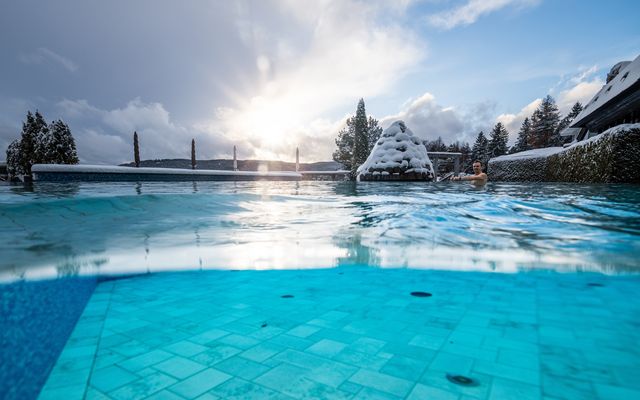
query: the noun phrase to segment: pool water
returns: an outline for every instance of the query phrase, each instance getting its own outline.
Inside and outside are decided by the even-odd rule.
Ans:
[[[640,288],[640,187],[629,185],[489,184],[483,187],[453,183],[420,185],[336,182],[189,183],[95,184],[90,183],[0,187],[0,261],[1,337],[0,398],[181,399],[512,399],[640,399],[640,303],[633,301]]]
[[[540,268],[568,271],[633,272],[638,270],[637,256],[640,252],[640,187],[628,185],[515,184],[490,183],[485,187],[454,183],[428,184],[325,182],[209,182],[173,183],[71,184],[40,184],[28,189],[17,186],[0,186],[0,250],[4,256],[0,261],[0,281],[81,274],[111,274],[186,269],[262,269],[319,268],[348,265],[512,272]]]

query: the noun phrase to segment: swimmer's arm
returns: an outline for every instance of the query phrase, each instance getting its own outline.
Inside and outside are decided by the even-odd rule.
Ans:
[[[487,173],[482,173],[478,175],[471,175],[460,177],[458,177],[458,180],[467,181],[486,181],[488,178],[486,174]]]

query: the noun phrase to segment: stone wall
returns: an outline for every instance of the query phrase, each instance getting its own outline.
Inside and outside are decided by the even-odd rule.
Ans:
[[[527,156],[510,155],[496,158],[489,161],[488,170],[489,179],[495,181],[568,182],[591,183],[640,183],[640,124],[617,126],[591,139],[573,145],[565,149],[540,149],[538,157],[534,150]]]

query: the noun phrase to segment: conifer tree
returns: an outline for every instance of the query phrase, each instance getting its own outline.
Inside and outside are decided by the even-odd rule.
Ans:
[[[24,121],[20,139],[14,140],[7,149],[7,165],[9,174],[13,176],[20,175],[31,176],[31,166],[40,163],[50,163],[73,164],[79,163],[74,140],[69,127],[60,120],[54,121],[48,126],[43,116],[37,111],[35,115],[28,111],[26,120]]]
[[[560,122],[557,129],[558,133],[559,134],[571,125],[571,124],[577,115],[581,112],[583,108],[580,102],[576,102],[573,106],[571,110]]]
[[[139,145],[137,131],[134,131],[134,157],[135,167],[139,167],[140,165]]]
[[[367,155],[369,154],[379,139],[383,131],[379,125],[379,121],[369,115],[368,119],[367,132],[368,146]]]
[[[530,144],[532,148],[541,148],[554,146],[561,142],[557,129],[560,121],[560,116],[554,99],[548,94],[542,101],[538,108],[534,112],[531,119],[531,140]]]
[[[494,127],[491,133],[490,138],[488,145],[488,154],[489,158],[497,157],[506,154],[508,149],[507,145],[508,139],[508,132],[500,121]]]
[[[365,162],[369,154],[368,151],[369,146],[368,137],[368,123],[366,115],[364,100],[361,98],[358,103],[356,114],[354,118],[354,140],[353,163],[352,168],[353,174],[355,177],[355,172],[359,166]]]
[[[191,165],[193,170],[197,169],[196,168],[196,160],[195,143],[195,139],[192,139],[191,146]]]
[[[344,169],[355,171],[359,165],[355,165],[356,155],[355,147],[356,129],[356,122],[358,119],[358,112],[360,112],[360,122],[365,121],[366,123],[365,136],[360,138],[364,149],[364,158],[360,163],[364,162],[379,139],[382,133],[382,128],[378,125],[379,121],[372,117],[367,118],[364,108],[364,101],[361,99],[358,104],[357,115],[350,117],[346,120],[346,125],[343,129],[339,131],[338,136],[335,141],[337,147],[333,154],[333,160],[344,165]]]
[[[338,137],[335,140],[337,148],[333,154],[333,160],[342,164],[346,170],[352,170],[354,139],[354,117],[351,117],[346,120],[346,126],[338,133]]]
[[[46,151],[46,163],[67,164],[77,164],[79,161],[76,149],[75,141],[68,126],[61,120],[52,122],[49,126],[49,139]]]
[[[9,176],[15,176],[24,174],[24,171],[22,169],[21,148],[20,143],[22,142],[18,139],[13,140],[7,148],[6,154],[7,170]]]
[[[479,160],[482,164],[485,169],[489,158],[488,153],[488,141],[486,137],[481,130],[478,135],[474,144],[472,148],[472,162],[475,160]]]
[[[528,116],[523,122],[520,129],[515,145],[511,149],[510,153],[513,153],[530,150],[531,149],[529,140],[531,135],[531,125]]]

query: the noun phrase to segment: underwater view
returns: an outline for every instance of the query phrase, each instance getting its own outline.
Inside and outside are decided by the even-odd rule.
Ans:
[[[0,186],[0,203],[2,331],[0,392],[3,398],[180,399],[209,398],[232,399],[294,398],[379,399],[594,398],[617,399],[638,397],[640,305],[632,299],[640,288],[640,187],[633,185],[603,185],[492,183],[482,185],[447,183],[255,182],[44,183]]]

